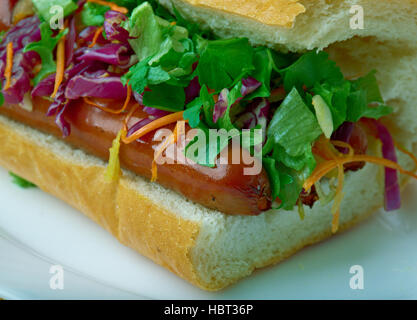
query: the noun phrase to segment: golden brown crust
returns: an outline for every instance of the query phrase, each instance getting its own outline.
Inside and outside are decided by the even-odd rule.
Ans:
[[[193,6],[199,6],[222,11],[250,18],[265,24],[274,26],[287,27],[291,27],[296,17],[300,14],[305,12],[305,7],[296,0],[263,0],[259,1],[247,0],[242,0],[238,1],[234,0],[184,0]]]
[[[45,146],[38,145],[31,137],[23,137],[20,132],[0,120],[0,165],[11,171],[36,184],[43,190],[61,199],[85,214],[114,235],[122,243],[132,248],[185,279],[195,284],[199,285],[193,266],[190,260],[190,251],[194,244],[199,231],[199,224],[182,219],[139,193],[131,186],[126,178],[122,177],[119,183],[105,183],[104,178],[105,167],[96,165],[87,166],[75,163],[59,156]]]
[[[0,149],[0,165],[35,183],[43,190],[61,199],[85,214],[109,231],[123,244],[133,249],[188,281],[201,288],[210,291],[218,291],[240,279],[228,279],[221,282],[216,281],[210,282],[203,281],[196,271],[196,267],[191,258],[191,250],[195,247],[200,228],[199,224],[182,218],[169,210],[159,205],[137,190],[128,177],[121,177],[120,181],[108,184],[104,180],[105,167],[101,165],[80,163],[68,160],[44,145],[37,144],[32,137],[22,135],[22,132],[0,117],[0,141],[2,145]],[[250,275],[254,270],[280,262],[305,247],[328,238],[333,235],[328,227],[324,232],[305,239],[285,252],[279,252],[271,259],[259,265],[253,265],[245,276]],[[339,231],[346,230],[371,215],[375,210],[370,210],[341,225]]]

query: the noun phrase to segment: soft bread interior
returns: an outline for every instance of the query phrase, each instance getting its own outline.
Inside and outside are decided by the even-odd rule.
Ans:
[[[301,220],[296,209],[292,211],[271,210],[256,217],[242,216],[228,216],[192,203],[181,196],[154,183],[149,182],[126,171],[117,184],[106,184],[103,179],[105,163],[54,138],[4,118],[0,116],[0,164],[39,185],[42,189],[55,195],[85,213],[108,230],[122,242],[145,255],[201,288],[212,290],[218,290],[249,274],[255,269],[280,261],[306,245],[319,241],[331,235],[331,203],[324,207],[318,200],[312,209],[306,207],[305,219]],[[376,68],[384,99],[395,108],[395,113],[388,122],[394,129],[395,138],[407,148],[416,152],[417,112],[415,104],[417,100],[416,80],[417,52],[413,46],[416,35],[414,1],[398,1],[301,1],[307,8],[306,13],[298,16],[293,29],[265,26],[251,19],[201,8],[192,8],[180,1],[175,1],[175,5],[186,12],[188,17],[204,23],[222,36],[248,36],[254,42],[294,50],[317,48],[326,48],[342,68],[346,75],[362,74]],[[383,204],[383,170],[377,166],[367,164],[361,171],[347,173],[341,210],[340,224],[343,229],[366,217]],[[362,3],[372,11],[367,29],[358,33],[346,27],[347,6],[352,3]],[[414,169],[412,161],[398,153],[400,163],[408,169]],[[327,47],[331,42],[338,42]]]
[[[247,36],[254,44],[266,45],[279,49],[294,51],[303,51],[307,49],[325,49],[341,68],[347,77],[355,77],[363,75],[374,69],[378,70],[377,77],[385,102],[394,108],[394,114],[385,120],[397,141],[410,150],[417,151],[417,45],[417,1],[412,0],[372,1],[351,0],[345,1],[306,0],[300,1],[306,8],[306,12],[297,16],[293,28],[269,26],[236,14],[203,7],[191,7],[187,0],[159,0],[172,9],[172,5],[179,9],[186,17],[207,27],[221,37]],[[213,222],[202,228],[198,239],[207,239],[198,242],[193,254],[199,273],[205,277],[204,281],[210,283],[220,283],[252,272],[255,267],[261,267],[281,260],[305,245],[318,241],[330,235],[331,204],[323,207],[319,200],[311,209],[306,207],[306,218],[301,222],[296,209],[290,212],[272,210],[257,217],[232,217],[224,216],[221,225]],[[383,170],[373,165],[367,165],[361,171],[347,174],[344,190],[344,198],[341,208],[341,226],[346,227],[363,218],[374,209],[383,205]],[[349,11],[352,5],[361,5],[364,10],[364,29],[349,29],[349,19],[353,16]],[[415,169],[413,162],[401,153],[397,153],[400,163],[409,169]]]
[[[247,12],[246,16],[236,13],[233,5],[241,1],[230,0],[226,1],[212,1],[214,3],[222,3],[226,10],[219,10],[204,6],[192,6],[191,3],[200,2],[196,0],[159,0],[159,2],[171,9],[175,6],[186,18],[192,20],[213,31],[219,36],[224,38],[237,36],[248,37],[254,44],[267,45],[279,49],[294,51],[300,51],[316,49],[322,49],[335,42],[349,39],[355,36],[365,37],[370,36],[376,37],[381,40],[389,40],[393,39],[410,43],[415,43],[417,36],[417,0],[302,0],[296,1],[305,7],[305,12],[296,16],[292,28],[269,25],[264,24],[248,16],[257,16],[260,21],[265,12],[257,9],[256,15],[252,12]],[[355,15],[349,11],[354,4],[362,6],[364,14],[364,29],[350,29],[350,19]],[[283,1],[275,0],[253,0],[261,9],[266,1],[272,6],[281,6]],[[286,11],[286,5],[281,10]],[[276,15],[276,20],[281,16]],[[211,1],[203,1],[209,4]]]

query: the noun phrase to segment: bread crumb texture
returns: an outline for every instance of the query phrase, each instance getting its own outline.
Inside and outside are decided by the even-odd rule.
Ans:
[[[381,40],[398,40],[412,43],[417,47],[417,0],[302,0],[296,1],[280,0],[157,0],[171,10],[174,6],[187,18],[212,31],[223,39],[237,36],[246,37],[255,45],[266,45],[280,50],[301,51],[325,48],[332,43],[349,39],[355,36],[367,37],[374,36]],[[350,22],[355,13],[350,11],[353,6],[363,7],[364,29],[352,29]],[[276,23],[267,23],[261,19],[276,19]],[[273,10],[277,11],[273,18],[268,17]],[[292,27],[288,28],[289,22]],[[271,10],[270,6],[276,8]]]
[[[185,0],[193,6],[199,6],[222,11],[247,17],[268,25],[286,27],[291,27],[296,17],[305,11],[305,7],[296,0],[260,0],[262,1],[244,0],[239,1],[233,0]]]

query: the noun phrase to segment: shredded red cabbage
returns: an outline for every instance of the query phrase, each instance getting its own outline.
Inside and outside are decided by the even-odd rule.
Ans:
[[[38,41],[40,40],[39,19],[36,17],[31,17],[22,20],[7,32],[3,41],[0,45],[0,81],[5,82],[4,73],[7,56],[7,51],[6,47],[9,42],[13,42],[13,51],[14,55],[12,71],[12,83],[8,90],[2,90],[6,102],[12,104],[17,104],[22,102],[25,94],[30,90],[30,79],[33,75],[32,73],[33,67],[39,60],[39,55],[34,52],[23,53],[23,49],[28,43]],[[3,89],[5,84],[3,83]]]
[[[107,40],[111,41],[115,40],[119,41],[124,44],[127,43],[128,39],[133,38],[129,36],[129,32],[121,26],[122,22],[127,20],[127,17],[123,14],[116,11],[110,10],[105,13],[104,29],[106,36]]]
[[[76,60],[79,61],[101,61],[111,65],[122,66],[128,64],[130,60],[131,53],[128,47],[121,44],[110,43],[98,48],[87,48],[83,47],[75,52]]]
[[[190,102],[196,98],[197,96],[198,98],[201,88],[201,86],[198,79],[198,76],[197,76],[193,78],[189,84],[185,89],[185,97],[186,95],[185,102],[186,104]]]
[[[57,92],[53,102],[52,102],[47,111],[46,116],[53,116],[57,115],[62,108],[67,104],[70,102],[65,98],[65,85],[60,85]]]
[[[87,27],[80,32],[78,36],[79,39],[82,44],[86,44],[92,42],[93,39],[98,27],[92,26],[88,26],[90,27]],[[96,44],[103,44],[107,43],[106,39],[104,38],[102,34],[100,34],[97,39],[96,42]]]
[[[257,81],[256,79],[252,77],[247,77],[249,78],[242,79],[241,94],[243,96],[245,96],[253,92],[261,86],[261,82]]]
[[[251,129],[259,125],[262,130],[263,137],[262,142],[265,143],[266,141],[266,131],[269,119],[270,111],[270,104],[267,99],[261,98],[263,99],[256,99],[247,107],[247,111],[240,115],[234,124],[239,128],[244,129]]]
[[[76,33],[75,22],[75,18],[70,19],[69,27],[69,31],[67,37],[66,35],[65,49],[66,67],[68,67],[73,60],[74,52],[76,45],[76,37],[77,37]]]
[[[222,117],[227,109],[228,105],[228,99],[229,90],[226,88],[220,92],[218,100],[214,107],[213,116],[213,122],[216,123],[220,117]],[[242,97],[237,98],[235,102],[236,104],[243,99],[247,95],[253,92],[260,87],[261,83],[252,77],[242,79],[242,85],[240,91]],[[250,116],[245,116],[246,120],[249,121]],[[269,107],[269,102],[268,105]]]
[[[143,98],[142,94],[139,93],[135,91],[133,91],[133,95],[135,99],[138,103],[138,104],[142,106],[143,104]]]
[[[61,130],[63,135],[63,137],[65,137],[69,136],[71,132],[71,128],[69,123],[67,121],[64,116],[64,114],[67,109],[69,105],[68,103],[62,106],[58,112],[58,113],[55,119],[55,122],[57,125]]]
[[[166,111],[150,107],[145,106],[143,109],[143,111],[144,111],[153,118],[153,120],[157,119],[167,115],[171,113],[171,112]]]
[[[13,71],[12,79],[13,78],[12,84],[9,89],[2,91],[6,102],[12,104],[18,104],[22,102],[25,94],[29,91],[31,87],[30,83],[30,79],[28,75],[23,68],[19,67]]]
[[[127,87],[122,84],[120,77],[116,76],[112,76],[99,78],[92,78],[82,75],[77,75],[69,80],[66,86],[65,95],[67,99],[77,99],[81,97],[91,97],[113,99],[126,99],[127,93]]]
[[[138,130],[148,124],[155,120],[153,119],[147,118],[143,118],[145,119],[140,120],[133,125],[128,131],[126,136],[128,137],[130,136]]]
[[[48,76],[41,81],[32,89],[31,94],[32,97],[41,96],[49,96],[53,93],[55,80],[55,73]]]
[[[218,120],[218,119],[222,117],[226,111],[228,107],[228,97],[229,91],[227,88],[223,88],[218,97],[218,101],[215,104],[213,114],[213,121],[215,124]]]
[[[385,210],[390,211],[398,209],[401,207],[401,203],[400,188],[399,189],[397,170],[389,168],[385,168]],[[382,143],[382,154],[384,158],[392,161],[397,162],[397,158],[393,139],[388,129],[382,124],[377,120],[372,121],[375,125],[378,132],[378,136]]]
[[[354,126],[354,122],[349,122],[345,121],[336,131],[334,131],[331,137],[331,140],[335,140],[342,141],[348,143],[351,137],[353,130]],[[348,148],[338,147],[336,147],[341,153],[346,154],[348,153]]]

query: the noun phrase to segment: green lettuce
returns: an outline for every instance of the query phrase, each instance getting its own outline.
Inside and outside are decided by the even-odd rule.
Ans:
[[[234,39],[206,41],[206,42],[199,45],[203,48],[200,53],[200,58],[197,69],[199,77],[200,84],[204,84],[215,91],[219,91],[224,88],[228,88],[248,74],[248,72],[254,69],[253,60],[254,49],[249,43],[247,38],[234,38]]]
[[[274,113],[266,130],[267,139],[262,150],[262,162],[270,180],[273,199],[280,198],[282,208],[289,210],[296,205],[305,179],[310,176],[316,166],[316,162],[312,152],[312,146],[318,137],[323,133],[318,123],[312,101],[313,95],[320,95],[328,106],[332,116],[334,131],[345,121],[357,121],[363,117],[379,118],[392,112],[391,108],[384,105],[374,72],[355,80],[345,80],[339,67],[331,60],[326,52],[311,51],[304,54],[280,53],[265,47],[252,47],[247,38],[215,39],[206,35],[195,25],[186,21],[174,6],[173,16],[154,1],[141,3],[133,12],[129,22],[129,31],[136,39],[130,40],[139,60],[122,79],[125,84],[128,80],[134,91],[143,94],[144,105],[174,112],[184,110],[183,116],[192,128],[199,128],[202,134],[197,136],[185,147],[185,156],[201,165],[212,167],[218,154],[227,146],[231,138],[244,138],[241,131],[237,130],[234,124],[236,117],[243,113],[253,100],[259,98],[268,98],[273,88],[284,87],[286,94],[280,105],[271,102],[271,109]],[[198,77],[201,88],[199,95],[186,105],[184,90],[194,77]],[[227,97],[227,109],[215,124],[213,118],[215,98],[220,92]],[[242,79],[251,76],[262,84],[253,92],[242,97]],[[208,141],[209,129],[233,130],[231,136],[215,141]],[[261,142],[250,138],[243,142],[249,150],[254,151],[253,145]]]
[[[49,26],[49,23],[43,22],[40,26],[41,36],[41,40],[37,42],[30,43],[24,48],[23,52],[34,51],[38,53],[41,59],[41,69],[33,80],[35,85],[43,79],[49,75],[56,72],[56,64],[54,60],[53,53],[54,49],[61,38],[68,33],[68,29],[65,29],[53,38],[53,33]]]
[[[84,26],[102,26],[104,22],[105,18],[104,17],[105,13],[110,9],[110,7],[101,5],[96,3],[88,2],[84,5],[82,12],[81,10],[81,20]]]
[[[288,154],[294,157],[302,155],[305,150],[305,146],[311,144],[322,132],[316,118],[307,106],[298,92],[298,90],[294,87],[276,111],[269,125],[267,132],[268,137],[272,137],[275,141],[275,143],[283,147]]]
[[[75,0],[32,0],[33,5],[37,14],[46,22],[49,24],[50,20],[56,14],[50,12],[51,7],[58,6],[63,8],[64,16],[65,17],[73,13],[78,7]]]
[[[25,189],[30,188],[38,187],[34,184],[15,174],[11,172],[9,172],[9,175],[13,178],[12,182],[20,187]]]

